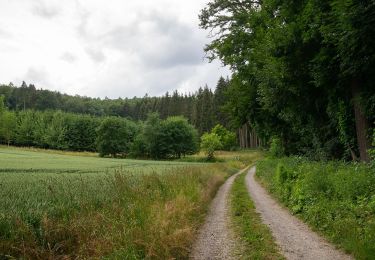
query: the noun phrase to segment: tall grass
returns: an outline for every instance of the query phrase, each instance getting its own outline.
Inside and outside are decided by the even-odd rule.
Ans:
[[[203,219],[209,203],[218,188],[226,178],[228,169],[213,165],[202,167],[188,167],[166,170],[163,174],[151,173],[134,175],[120,170],[102,177],[89,178],[84,176],[39,179],[28,182],[8,182],[5,189],[1,189],[0,208],[0,254],[28,259],[93,258],[143,259],[148,258],[160,259],[177,258],[187,258],[190,246],[196,232]]]
[[[374,167],[362,164],[355,164],[340,162],[312,162],[302,158],[283,158],[281,159],[267,159],[258,163],[257,170],[257,175],[269,190],[283,203],[290,208],[293,213],[300,216],[316,230],[322,233],[332,241],[351,253],[358,259],[375,259],[375,171]]]

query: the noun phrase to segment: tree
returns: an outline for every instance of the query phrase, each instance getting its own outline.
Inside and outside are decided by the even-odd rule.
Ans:
[[[287,154],[306,154],[316,159],[339,158],[346,158],[359,151],[361,159],[366,162],[368,158],[366,151],[369,146],[368,129],[374,127],[374,107],[371,103],[375,100],[375,89],[373,89],[375,57],[374,20],[375,5],[374,1],[340,0],[319,1],[313,0],[294,1],[292,0],[278,1],[271,0],[255,1],[211,0],[200,14],[201,27],[212,31],[213,41],[205,47],[210,59],[219,59],[234,72],[228,91],[228,100],[225,108],[230,114],[235,127],[249,122],[263,138],[269,138],[274,135],[279,136]],[[351,131],[355,127],[356,133]]]
[[[35,144],[35,130],[36,124],[35,120],[36,120],[34,111],[29,110],[25,110],[27,111],[20,111],[17,116],[17,124],[15,129],[14,130],[16,138],[15,137],[17,146],[18,145],[27,146],[31,146]]]
[[[138,134],[132,147],[132,155],[139,157],[148,157],[156,159],[179,158],[186,155],[195,153],[198,149],[198,137],[197,130],[184,118],[180,116],[169,117],[165,120],[161,120],[158,114],[154,113],[151,113],[142,127],[142,131]]]
[[[162,148],[159,141],[159,137],[161,136],[161,120],[158,113],[150,113],[147,117],[147,119],[144,125],[142,133],[142,137],[147,147],[147,152],[146,156],[149,157],[153,158],[158,159],[160,158],[160,154],[162,154],[161,150]]]
[[[224,127],[222,125],[218,124],[211,130],[211,133],[213,133],[219,136],[221,144],[222,144],[222,149],[228,151],[232,149],[237,145],[236,141],[236,137],[235,133],[231,132]]]
[[[97,148],[101,157],[108,155],[112,155],[112,157],[117,157],[118,154],[123,155],[128,154],[133,141],[135,137],[136,127],[134,123],[124,119],[116,117],[108,117],[103,120],[100,125],[97,131]]]
[[[201,149],[206,153],[208,161],[209,160],[213,160],[214,158],[215,151],[216,151],[222,148],[222,144],[218,135],[214,133],[206,133],[201,136]]]
[[[14,129],[16,125],[16,118],[14,113],[7,110],[7,109],[4,103],[4,97],[0,95],[0,140],[2,140],[9,145],[13,139],[14,135]]]
[[[163,121],[161,125],[161,129],[160,134],[158,137],[160,143],[159,146],[163,147],[162,152],[159,156],[165,158],[172,157],[179,158],[183,156],[197,152],[198,144],[197,137],[198,139],[198,134],[195,128],[187,122],[189,121],[184,118],[180,116],[178,117],[170,117]]]
[[[227,79],[227,80],[222,77],[221,76],[219,80],[217,83],[215,91],[214,96],[215,109],[217,114],[216,116],[218,123],[219,123],[224,126],[228,127],[229,123],[228,116],[225,110],[225,103],[226,105],[228,99],[227,95],[227,91],[229,86],[229,79]]]

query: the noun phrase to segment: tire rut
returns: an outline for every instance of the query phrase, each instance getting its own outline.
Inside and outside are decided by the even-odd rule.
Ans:
[[[228,178],[225,183],[221,186],[212,202],[208,215],[204,224],[198,233],[198,237],[194,244],[190,258],[198,260],[205,259],[236,259],[235,252],[239,243],[235,238],[234,234],[230,227],[230,217],[229,196],[230,190],[234,181],[237,176],[245,171],[245,169]]]

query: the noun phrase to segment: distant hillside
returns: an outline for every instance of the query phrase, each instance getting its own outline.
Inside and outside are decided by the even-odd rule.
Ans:
[[[194,93],[182,94],[175,91],[172,93],[167,93],[161,97],[150,97],[146,94],[143,98],[133,97],[135,98],[104,99],[79,96],[73,96],[54,91],[38,89],[32,84],[27,85],[24,81],[20,88],[12,84],[6,85],[0,85],[0,95],[5,96],[5,102],[8,108],[15,111],[31,109],[36,110],[60,110],[66,112],[95,115],[96,116],[116,115],[134,120],[145,120],[149,112],[158,112],[163,120],[169,116],[181,115],[187,118],[201,133],[209,130],[218,123],[228,126],[228,121],[225,115],[222,111],[222,107],[226,99],[224,93],[229,83],[229,79],[220,78],[214,92],[206,86],[205,88],[201,88]]]

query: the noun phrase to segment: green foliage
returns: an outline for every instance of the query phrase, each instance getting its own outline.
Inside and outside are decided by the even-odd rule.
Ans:
[[[373,148],[371,150],[370,148],[369,154],[370,152],[370,156],[372,160],[373,165],[375,166],[375,130],[374,128],[372,140],[372,144]]]
[[[186,155],[193,154],[197,151],[198,144],[198,135],[196,130],[184,117],[170,117],[165,120],[161,120],[158,114],[154,113],[148,115],[148,117],[136,139],[133,145],[131,154],[136,157],[148,157],[156,159],[179,158]]]
[[[8,111],[6,108],[4,104],[4,99],[1,95],[0,98],[0,141],[2,141],[8,144],[8,145],[13,141],[14,137],[14,129],[16,125],[16,118],[14,114],[14,113]]]
[[[116,117],[110,117],[103,120],[97,130],[97,140],[96,140],[99,153],[101,157],[108,155],[115,157],[119,155],[123,156],[129,153],[135,136],[137,131],[136,126],[133,122],[120,118]]]
[[[161,123],[161,133],[160,139],[161,145],[164,149],[164,152],[162,154],[164,158],[170,157],[179,158],[182,156],[193,154],[198,151],[198,134],[195,128],[191,125],[188,122],[185,118],[181,117],[170,117]]]
[[[211,133],[218,135],[222,144],[222,149],[228,151],[233,150],[237,145],[236,134],[228,130],[223,126],[219,124],[218,123],[211,131]]]
[[[68,114],[66,117],[66,124],[65,141],[69,150],[78,151],[96,151],[95,141],[96,143],[96,131],[99,126],[101,119],[86,115],[82,115]]]
[[[222,148],[222,144],[218,135],[214,133],[206,133],[201,136],[201,149],[206,153],[207,157],[208,160],[212,160],[214,159],[215,151],[216,151]]]
[[[282,140],[279,138],[275,136],[271,138],[271,142],[269,151],[271,156],[276,158],[281,157],[285,155],[285,152],[283,147]]]
[[[370,36],[374,34],[375,22],[373,16],[375,5],[373,1],[338,0],[320,1],[312,0],[298,1],[288,0],[284,1],[266,0],[255,3],[251,2],[231,0],[211,0],[201,12],[200,17],[201,27],[210,31],[212,38],[211,43],[207,45],[206,50],[210,59],[219,59],[234,72],[228,88],[225,109],[230,115],[232,124],[237,127],[250,122],[261,138],[269,139],[273,135],[282,136],[286,154],[304,154],[314,159],[353,158],[358,154],[356,128],[367,130],[366,120],[370,129],[374,127],[374,100],[375,94],[373,69],[375,65],[375,38]],[[353,105],[363,110],[365,117],[355,116]]]
[[[59,110],[70,113],[90,115],[99,117],[112,116],[118,116],[135,121],[143,121],[147,119],[147,115],[151,113],[158,113],[161,119],[165,119],[174,116],[184,116],[199,132],[199,134],[208,131],[218,123],[227,126],[228,122],[227,113],[221,109],[226,100],[225,93],[228,86],[228,80],[221,78],[218,83],[214,92],[207,86],[187,95],[174,90],[173,94],[168,92],[160,97],[151,97],[147,95],[141,98],[137,97],[131,98],[105,99],[76,96],[72,96],[58,92],[42,89],[37,89],[32,83],[28,86],[24,81],[21,87],[17,87],[12,84],[6,85],[0,85],[0,95],[3,95],[6,106],[12,111],[38,110],[36,111]]]
[[[267,159],[257,163],[257,175],[271,192],[282,202],[317,230],[321,232],[332,241],[351,253],[358,259],[371,259],[375,252],[375,209],[374,205],[375,193],[375,168],[364,164],[336,162],[314,162],[301,158],[283,158],[281,159]]]

